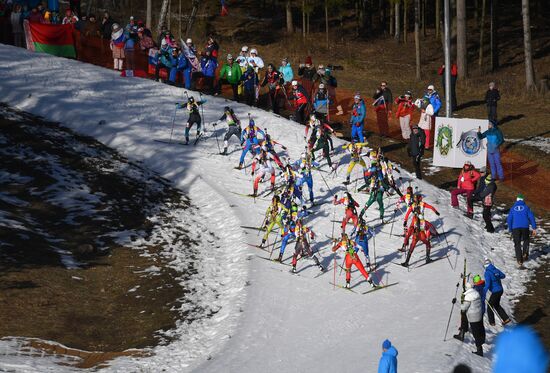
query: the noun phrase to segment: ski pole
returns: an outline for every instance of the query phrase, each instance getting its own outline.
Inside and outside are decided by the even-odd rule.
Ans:
[[[392,223],[390,231],[390,237],[392,236],[393,228],[395,221],[395,217],[397,210],[397,206],[394,211],[394,213],[392,217]]]
[[[445,343],[446,339],[446,335],[447,336],[450,323],[455,304],[457,299],[456,298],[460,284],[460,282],[457,282],[456,288],[455,290],[455,294],[452,300],[452,305],[448,321],[446,328],[445,335],[443,340]]]
[[[489,302],[487,299],[485,302],[489,307],[490,309],[491,307],[492,312],[496,315],[501,322],[503,324],[504,324],[502,319],[499,314],[498,314],[494,308]]]
[[[201,110],[201,122],[204,123],[205,130],[206,132],[206,123],[204,119],[204,111],[202,101],[202,92],[199,92],[199,101],[202,103],[200,104]],[[219,144],[218,147],[219,149]]]
[[[171,131],[169,143],[171,143],[174,129],[175,123],[176,114],[178,106],[177,104],[175,107],[172,123],[172,126]]]
[[[329,186],[326,180],[322,174],[320,170],[319,169],[319,174],[321,177],[323,181],[327,187],[332,196],[334,196],[334,193],[333,193],[331,188]]]
[[[375,236],[374,234],[372,235],[373,241],[373,249],[374,263],[375,269],[376,267],[376,249]]]
[[[218,151],[220,153],[221,153],[221,149],[219,143],[217,132],[216,128],[214,126],[214,130],[213,130],[215,135]]]
[[[271,259],[273,253],[275,249],[275,247],[279,238],[279,236],[278,234],[272,246],[272,249],[271,250],[269,259]]]
[[[336,258],[336,253],[334,253],[334,263],[333,268],[334,266],[333,285],[333,290],[335,290],[336,284],[336,267],[337,263]]]

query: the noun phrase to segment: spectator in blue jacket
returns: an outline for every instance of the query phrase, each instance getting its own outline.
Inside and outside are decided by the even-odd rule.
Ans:
[[[523,194],[518,194],[516,203],[512,207],[509,212],[507,219],[508,230],[512,233],[517,261],[520,267],[528,258],[529,254],[529,243],[530,237],[529,226],[533,228],[532,235],[536,236],[536,222],[533,214],[529,207],[525,203]]]
[[[256,91],[256,87],[258,84],[258,77],[252,66],[248,66],[247,69],[241,77],[242,82],[243,81],[245,100],[246,104],[250,106],[254,106],[256,98],[255,99]]]
[[[478,128],[478,132],[477,137],[481,139],[487,138],[487,145],[489,165],[493,175],[498,177],[500,181],[504,181],[504,175],[500,157],[500,153],[499,148],[504,141],[503,135],[501,131],[497,126],[494,120],[489,121],[488,130],[482,133],[481,131],[481,127]]]
[[[214,93],[214,83],[215,75],[217,67],[217,60],[210,55],[210,51],[206,50],[203,57],[201,59],[201,67],[203,76],[204,86],[206,86],[206,91],[209,95]]]
[[[171,60],[172,66],[170,70],[169,79],[170,82],[175,85],[178,85],[177,77],[177,73],[180,72],[183,74],[188,67],[189,63],[188,63],[187,59],[181,51],[182,50],[174,49]],[[182,83],[181,85],[183,85],[183,81]]]
[[[364,142],[363,130],[364,120],[366,116],[366,106],[359,93],[354,94],[354,103],[352,109],[350,121],[351,127],[351,134],[352,142],[354,139],[362,143]]]
[[[442,103],[438,93],[435,89],[434,85],[429,85],[425,96],[429,101],[433,108],[434,113],[433,115],[434,119],[438,115],[442,105]],[[435,123],[432,123],[432,127],[433,125]]]
[[[378,373],[397,373],[397,358],[398,352],[388,339],[383,342],[382,347],[383,351],[379,363],[378,369]]]
[[[504,326],[510,322],[509,317],[500,304],[500,300],[503,294],[503,289],[501,281],[506,275],[493,265],[490,259],[485,258],[484,264],[485,270],[484,276],[485,280],[485,285],[483,291],[483,298],[486,298],[487,291],[491,292],[488,302],[489,306],[487,313],[490,325],[494,326],[495,324],[494,312],[497,312]]]
[[[517,326],[510,330],[500,333],[496,341],[495,352],[496,357],[494,361],[492,373],[516,373],[520,372],[539,373],[546,373],[549,361],[548,354],[536,333],[529,326]]]

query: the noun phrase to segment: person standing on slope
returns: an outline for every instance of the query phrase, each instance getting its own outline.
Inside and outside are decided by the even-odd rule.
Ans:
[[[375,108],[377,119],[377,124],[379,129],[379,133],[384,136],[387,136],[389,133],[388,118],[391,114],[392,110],[393,97],[390,89],[387,85],[387,81],[382,81],[373,96],[373,104],[372,104]]]
[[[529,225],[533,230],[532,232],[533,238],[536,234],[536,223],[534,215],[528,206],[524,203],[524,197],[522,194],[518,194],[517,199],[515,203],[510,210],[507,219],[507,224],[513,239],[517,262],[519,266],[523,266],[523,262],[527,260],[529,256],[529,244],[530,238]]]
[[[413,221],[411,225],[412,229],[412,241],[407,254],[405,262],[401,263],[402,266],[407,267],[409,266],[409,262],[417,243],[420,241],[424,243],[426,247],[426,265],[433,261],[430,257],[431,245],[429,238],[429,233],[431,225],[429,222],[425,221],[422,214],[418,214]],[[404,243],[404,247],[406,246]]]
[[[294,101],[295,110],[294,119],[297,123],[304,124],[306,118],[306,114],[305,112],[309,101],[309,97],[304,87],[294,80],[292,82],[292,97]]]
[[[500,152],[499,148],[504,142],[503,134],[493,121],[489,121],[488,127],[488,131],[481,132],[481,127],[478,127],[478,131],[477,136],[480,140],[486,138],[487,140],[487,155],[491,171],[494,176],[497,176],[500,181],[504,181],[504,174],[502,166]]]
[[[352,139],[352,142],[344,145],[341,147],[345,150],[348,150],[350,153],[350,162],[347,168],[346,175],[346,181],[344,182],[345,186],[350,184],[351,173],[357,163],[362,167],[362,172],[366,185],[368,182],[365,176],[364,176],[367,171],[366,164],[361,155],[362,148],[367,146],[369,144],[366,142],[354,142]]]
[[[387,338],[382,344],[382,355],[379,362],[378,369],[378,373],[397,373],[397,358],[398,352]]]
[[[272,156],[268,153],[266,148],[264,146],[260,151],[260,153],[254,157],[252,164],[252,169],[251,173],[253,177],[255,176],[253,184],[253,192],[252,196],[256,197],[258,193],[258,185],[260,181],[264,182],[264,177],[268,177],[266,176],[269,175],[271,184],[270,188],[271,192],[274,192],[275,186],[275,175],[276,175]]]
[[[407,150],[408,155],[412,158],[412,162],[415,169],[416,179],[422,179],[421,163],[421,159],[424,153],[426,138],[424,131],[420,131],[418,126],[414,125],[412,128],[412,132],[410,138]]]
[[[261,84],[260,85],[261,87],[268,86],[268,94],[270,109],[270,111],[276,114],[280,113],[279,112],[278,102],[278,95],[282,78],[280,74],[272,63],[269,63],[267,69],[267,71]]]
[[[282,204],[278,195],[274,195],[265,215],[264,223],[265,224],[261,227],[267,229],[262,239],[260,246],[261,248],[265,243],[276,223],[282,236],[284,228],[283,223],[282,225],[283,212],[285,209],[284,205]]]
[[[308,237],[313,240],[315,236],[314,232],[309,228],[303,224],[302,218],[298,218],[296,223],[295,232],[296,239],[295,248],[295,252],[292,258],[292,272],[297,273],[296,266],[298,258],[308,257],[313,259],[320,271],[324,271],[324,267],[320,264],[319,260],[316,255],[313,254],[312,250],[308,241]]]
[[[463,295],[463,301],[461,305],[461,325],[459,333],[453,337],[463,342],[465,334],[469,329],[474,338],[476,347],[476,351],[472,352],[480,356],[483,356],[483,345],[485,341],[486,334],[483,322],[483,314],[480,294],[474,289],[472,284],[468,282],[466,285],[466,290]]]
[[[203,100],[202,101],[196,102],[193,96],[191,96],[186,103],[178,103],[176,104],[178,108],[185,108],[189,113],[188,120],[185,129],[185,145],[188,145],[189,141],[189,133],[192,126],[196,123],[197,129],[196,137],[198,138],[201,134],[201,117],[199,111],[199,106],[207,102]]]
[[[343,232],[340,240],[332,247],[332,252],[336,252],[338,249],[342,249],[345,253],[345,257],[344,261],[346,274],[346,283],[345,288],[350,289],[351,273],[351,268],[353,264],[360,272],[371,286],[372,287],[376,287],[368,273],[365,269],[357,253],[356,247],[357,245],[354,241],[350,240],[345,232]]]
[[[404,140],[409,140],[411,132],[411,124],[410,126],[413,110],[414,112],[414,106],[411,98],[413,94],[409,91],[406,91],[403,96],[396,97],[395,104],[399,105],[395,115],[396,118],[399,119],[402,136]]]
[[[228,84],[231,86],[233,94],[233,100],[239,103],[238,87],[241,80],[242,72],[240,67],[238,63],[234,61],[232,54],[227,54],[227,62],[222,67],[219,73],[219,77],[216,89],[215,95],[221,94],[222,84]]]
[[[239,164],[236,168],[241,170],[243,168],[246,154],[250,151],[254,154],[256,153],[254,147],[259,147],[259,143],[258,134],[265,138],[265,133],[255,125],[254,119],[249,119],[249,125],[242,131],[240,140],[242,146],[244,144],[240,159]]]
[[[358,222],[358,218],[356,209],[360,205],[354,200],[349,192],[346,192],[346,196],[344,198],[338,199],[336,194],[334,197],[333,204],[335,205],[344,204],[346,208],[345,211],[345,215],[341,223],[342,233],[345,233],[345,229],[347,224],[349,220],[352,220],[354,227],[357,228]]]
[[[492,223],[491,216],[491,210],[494,203],[494,196],[497,190],[496,184],[492,178],[490,174],[480,177],[478,188],[474,192],[470,200],[471,209],[473,212],[473,203],[477,201],[481,201],[483,206],[483,210],[482,215],[485,222],[486,228],[487,233],[494,233],[495,229]],[[482,174],[484,173],[482,170]]]
[[[224,148],[221,154],[223,155],[227,155],[228,143],[229,139],[233,136],[237,137],[239,140],[242,132],[241,128],[240,121],[235,114],[232,108],[226,106],[224,109],[224,113],[217,122],[213,123],[214,127],[221,121],[226,121],[228,128],[223,140],[224,142]]]
[[[484,275],[485,281],[483,291],[483,299],[485,299],[487,291],[491,291],[491,295],[488,301],[489,307],[487,311],[489,323],[493,327],[495,324],[494,312],[496,311],[501,320],[503,325],[509,324],[510,319],[505,311],[500,304],[500,300],[503,294],[503,287],[501,281],[506,277],[504,273],[494,266],[490,259],[485,258],[484,263],[485,271]]]
[[[359,93],[354,94],[354,102],[351,109],[350,126],[351,124],[351,141],[357,141],[363,144],[364,140],[363,131],[364,121],[366,117],[366,106]]]
[[[371,268],[371,264],[369,254],[369,249],[368,240],[374,236],[374,232],[372,228],[368,227],[364,220],[360,218],[360,221],[354,237],[355,241],[363,252],[365,256],[365,262],[368,267]]]

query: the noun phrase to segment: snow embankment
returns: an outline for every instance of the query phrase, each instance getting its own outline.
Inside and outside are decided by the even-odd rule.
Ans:
[[[205,217],[204,223],[219,236],[217,242],[204,244],[204,249],[212,253],[201,273],[203,282],[216,281],[225,288],[223,305],[216,314],[199,325],[192,325],[193,335],[184,326],[173,332],[182,337],[171,345],[155,347],[153,357],[115,360],[110,369],[114,371],[183,371],[220,372],[306,372],[310,371],[371,372],[376,370],[383,340],[389,338],[399,351],[399,369],[408,372],[448,372],[455,363],[464,362],[476,367],[476,371],[489,371],[495,330],[489,330],[486,359],[471,354],[468,347],[451,339],[459,322],[458,308],[454,310],[448,341],[442,339],[465,255],[470,273],[482,273],[483,256],[488,256],[507,273],[504,308],[511,309],[510,295],[518,296],[524,289],[522,284],[531,273],[515,269],[512,243],[504,233],[486,234],[479,219],[471,221],[449,206],[449,194],[423,181],[411,181],[441,213],[440,217],[427,213],[439,232],[445,231],[447,241],[434,239],[433,258],[448,256],[429,265],[418,267],[424,260],[424,246],[418,247],[413,255],[411,271],[397,265],[404,258],[395,250],[402,245],[400,212],[390,237],[391,225],[378,226],[371,250],[375,249],[379,266],[375,277],[398,285],[365,295],[351,293],[332,287],[333,275],[341,285],[344,277],[339,268],[333,272],[333,257],[329,249],[334,217],[341,220],[343,208],[331,205],[331,192],[343,194],[344,159],[335,178],[327,177],[329,191],[317,172],[314,177],[317,206],[307,222],[318,235],[312,249],[319,250],[324,266],[331,270],[319,276],[317,268],[306,260],[298,262],[299,277],[286,272],[290,268],[259,259],[266,253],[244,244],[260,242],[256,231],[243,231],[239,226],[260,226],[268,201],[234,194],[252,192],[251,176],[235,169],[240,153],[234,138],[228,157],[218,156],[215,134],[221,140],[226,126],[206,126],[209,131],[196,147],[154,141],[169,139],[176,102],[183,100],[185,91],[148,80],[119,77],[117,73],[102,68],[0,45],[0,94],[8,104],[55,121],[80,133],[91,136],[160,173],[186,192]],[[290,158],[297,159],[303,148],[303,127],[260,110],[209,96],[204,108],[204,123],[212,123],[220,117],[224,106],[230,104],[242,120],[250,113],[260,127],[268,129],[273,138],[287,146]],[[175,122],[174,138],[181,141],[186,114],[178,110]],[[352,284],[359,293],[369,289],[357,272],[352,272]],[[387,207],[386,220],[393,216],[395,197],[384,200]],[[374,223],[379,213],[373,206],[367,211],[366,220]],[[366,194],[354,194],[363,205]],[[287,249],[285,257],[293,254],[292,243]],[[411,180],[411,175],[402,171],[403,180]]]

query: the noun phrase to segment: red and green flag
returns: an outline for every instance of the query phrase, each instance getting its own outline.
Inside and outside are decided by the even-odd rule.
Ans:
[[[74,44],[73,31],[73,26],[69,24],[64,25],[33,23],[28,23],[28,24],[31,41],[28,45],[29,49],[33,49],[38,52],[48,53],[56,56],[76,58],[76,52]]]

